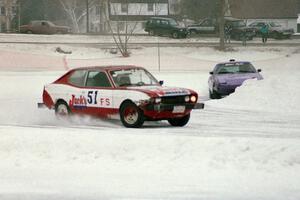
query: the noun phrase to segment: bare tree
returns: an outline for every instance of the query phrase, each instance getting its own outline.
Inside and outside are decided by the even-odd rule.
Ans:
[[[89,0],[88,4],[90,5],[86,6],[84,1],[80,0],[59,0],[63,8],[66,12],[70,18],[72,22],[73,26],[74,32],[79,33],[80,31],[79,24],[81,20],[85,17],[87,17],[87,7],[90,9],[88,10],[92,9],[92,5],[94,5],[96,1],[94,0]]]
[[[130,55],[129,51],[128,50],[128,44],[130,39],[137,27],[139,21],[135,21],[131,23],[128,22],[128,17],[129,13],[128,4],[126,4],[127,6],[126,16],[121,20],[121,18],[117,17],[115,21],[116,23],[114,27],[108,16],[106,15],[108,27],[112,35],[114,41],[117,47],[117,48],[124,58],[125,57],[129,57]],[[118,14],[118,10],[115,5],[116,4],[111,4],[109,7],[111,8],[110,12],[112,12],[116,15]],[[137,11],[136,15],[140,15],[142,8],[142,4],[135,10]],[[121,27],[123,27],[123,30],[121,30]],[[109,1],[106,2],[109,3]]]

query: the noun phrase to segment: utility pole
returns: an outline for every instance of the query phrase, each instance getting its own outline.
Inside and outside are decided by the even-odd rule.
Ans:
[[[220,50],[225,50],[224,32],[225,18],[224,20],[225,12],[225,0],[219,0],[220,4],[219,9],[219,29],[220,45]]]
[[[105,8],[106,4],[103,0],[99,0],[99,27],[100,31],[99,29],[100,33],[106,32],[105,31],[105,18],[106,12]]]
[[[18,0],[17,4],[18,2],[18,32],[20,33],[21,19],[21,0]]]
[[[89,0],[86,0],[86,32],[89,33]]]
[[[5,16],[6,28],[6,32],[9,33],[10,31],[11,24],[10,22],[11,18],[10,20],[11,16],[10,17],[11,13],[11,2],[10,0],[6,0],[5,3]]]

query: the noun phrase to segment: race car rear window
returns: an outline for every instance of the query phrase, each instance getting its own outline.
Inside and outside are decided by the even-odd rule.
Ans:
[[[90,71],[87,78],[86,86],[91,87],[111,87],[111,85],[107,76],[104,72],[94,71]]]
[[[69,78],[69,82],[74,85],[77,86],[83,87],[85,82],[86,70],[77,70],[76,72],[75,70]]]

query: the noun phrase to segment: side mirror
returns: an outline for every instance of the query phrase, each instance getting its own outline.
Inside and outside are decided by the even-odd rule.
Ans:
[[[209,74],[212,75],[213,75],[213,71],[210,71]]]
[[[160,80],[159,83],[161,86],[165,83],[164,82],[163,80]]]
[[[259,69],[258,68],[257,72],[261,72],[263,70]]]

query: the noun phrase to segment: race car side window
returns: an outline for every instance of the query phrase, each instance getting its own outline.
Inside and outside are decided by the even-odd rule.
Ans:
[[[76,70],[78,71],[74,71],[69,78],[69,82],[73,85],[81,87],[83,87],[85,83],[86,72],[87,74],[86,70]]]
[[[104,72],[98,71],[90,71],[87,78],[86,85],[88,87],[111,87],[111,85],[107,76]]]

